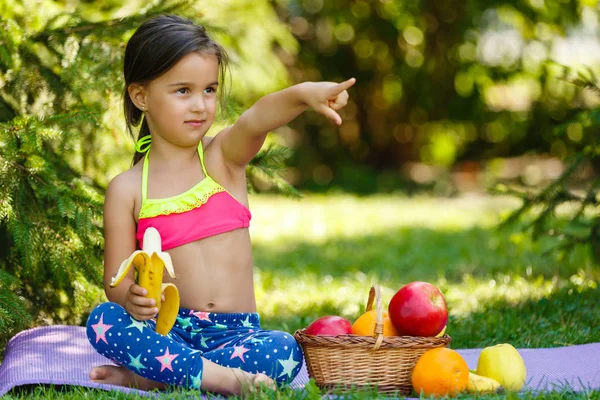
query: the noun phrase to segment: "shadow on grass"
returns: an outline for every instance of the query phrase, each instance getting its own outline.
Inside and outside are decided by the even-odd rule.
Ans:
[[[442,277],[450,283],[460,282],[466,274],[481,279],[499,274],[514,276],[524,276],[530,274],[547,278],[555,276],[567,278],[590,265],[588,248],[581,247],[561,260],[556,259],[556,254],[545,255],[541,254],[552,244],[550,240],[532,242],[526,234],[519,233],[516,229],[511,231],[492,228],[486,229],[477,227],[466,230],[445,231],[414,227],[386,231],[379,235],[331,239],[319,244],[300,239],[283,245],[254,244],[254,263],[260,270],[273,273],[284,279],[311,274],[324,277],[328,275],[337,278],[355,274],[361,272],[369,276],[374,276],[381,282],[392,282],[403,283],[415,280],[434,281]]]
[[[596,288],[583,288],[570,285],[554,292],[550,295],[537,300],[528,300],[512,304],[502,301],[494,301],[483,305],[481,310],[456,318],[451,318],[448,324],[453,348],[479,348],[501,343],[510,343],[516,347],[530,348],[566,346],[596,342],[600,342],[600,332],[597,328],[600,324],[600,291]]]

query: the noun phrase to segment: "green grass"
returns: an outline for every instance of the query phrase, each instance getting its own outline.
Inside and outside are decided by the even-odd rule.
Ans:
[[[255,278],[258,305],[263,327],[293,332],[323,315],[337,314],[354,321],[364,310],[370,286],[376,283],[382,286],[384,306],[403,284],[416,280],[428,281],[438,286],[445,294],[450,313],[447,333],[453,338],[451,348],[482,347],[499,343],[510,343],[517,347],[552,347],[600,341],[600,290],[600,268],[591,261],[587,249],[583,248],[571,254],[543,254],[553,243],[548,239],[534,243],[519,225],[497,231],[496,226],[502,215],[517,205],[510,199],[471,196],[457,199],[406,198],[398,196],[380,196],[364,198],[337,195],[333,196],[308,196],[300,201],[258,195],[250,199],[253,212],[251,232],[254,246]],[[135,398],[120,394],[76,388],[63,391],[52,388],[39,388],[26,392],[29,396],[45,398]],[[550,393],[524,393],[522,398],[600,398],[599,391],[575,394],[566,389]],[[319,391],[313,386],[303,393],[284,391],[263,398],[319,398]],[[372,394],[357,392],[351,398],[371,398]]]
[[[551,255],[541,255],[550,241],[534,243],[516,227],[500,231],[496,229],[500,216],[515,204],[505,199],[473,198],[446,200],[381,197],[362,199],[347,197],[310,197],[300,202],[262,198],[254,201],[253,240],[255,249],[256,283],[259,306],[266,327],[293,331],[326,314],[338,314],[353,320],[364,310],[370,285],[376,283],[382,286],[384,304],[406,282],[421,280],[435,283],[445,294],[451,317],[448,327],[455,348],[479,347],[505,341],[519,347],[549,347],[600,341],[600,332],[590,327],[600,326],[599,294],[600,268],[594,266],[584,248],[559,260]]]
[[[115,391],[109,392],[79,387],[54,387],[50,386],[44,387],[37,386],[28,388],[20,393],[2,397],[8,399],[28,399],[32,398],[50,400],[58,399],[63,400],[97,399],[102,400],[121,400],[146,399],[150,397],[133,394],[127,394]],[[476,399],[539,400],[563,400],[568,399],[595,400],[600,399],[600,391],[574,392],[566,387],[552,392],[536,392],[522,391],[518,395],[513,393],[489,396],[476,396],[469,394],[460,395],[452,398],[457,400]],[[269,399],[278,400],[283,399],[306,400],[319,400],[323,398],[323,393],[311,381],[303,392],[292,390],[288,388],[282,389],[276,392],[265,392],[252,394],[244,398],[251,399]],[[383,398],[376,391],[361,390],[348,393],[334,393],[345,400]],[[156,398],[163,398],[200,399],[201,395],[197,392],[187,391],[179,391],[160,395]],[[208,399],[224,399],[221,397],[208,395]],[[386,398],[401,398],[401,396],[390,396]]]

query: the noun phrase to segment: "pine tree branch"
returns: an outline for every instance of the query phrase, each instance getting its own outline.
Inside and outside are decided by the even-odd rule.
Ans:
[[[496,194],[506,194],[520,199],[524,202],[519,208],[511,213],[498,227],[502,228],[515,223],[537,207],[542,207],[541,212],[526,225],[526,230],[531,230],[534,240],[539,238],[542,234],[559,239],[559,242],[546,253],[571,251],[577,246],[590,246],[594,260],[600,263],[600,219],[598,215],[591,219],[585,218],[585,211],[591,207],[600,207],[600,201],[598,189],[600,185],[600,178],[595,178],[586,190],[584,195],[579,195],[568,189],[568,185],[582,168],[584,163],[593,161],[600,156],[600,148],[597,132],[600,125],[600,110],[594,110],[590,111],[586,110],[575,115],[560,126],[558,131],[563,133],[572,121],[578,121],[583,124],[590,133],[588,137],[590,143],[572,157],[568,166],[560,176],[538,193],[527,192],[507,188],[500,184],[492,192]],[[591,69],[587,69],[588,76],[578,71],[575,78],[570,77],[571,68],[563,66],[563,72],[562,79],[584,89],[600,95],[600,91],[595,74]],[[557,220],[556,210],[564,204],[576,204],[577,208],[573,216],[563,228],[549,228],[553,222]],[[571,231],[579,229],[588,232],[584,234],[576,234]]]
[[[287,182],[281,175],[286,169],[285,161],[291,156],[291,150],[285,147],[271,144],[265,149],[260,151],[250,162],[246,169],[246,173],[249,178],[255,176],[264,179],[274,186],[277,191],[287,197],[298,198],[302,197],[299,191]],[[255,191],[255,189],[251,184],[251,179],[248,179],[250,191]]]
[[[566,168],[558,178],[537,194],[529,194],[519,193],[515,191],[508,191],[504,189],[497,189],[492,193],[501,194],[516,194],[525,201],[520,208],[513,212],[500,224],[500,229],[512,224],[519,220],[523,215],[531,210],[534,206],[542,204],[551,204],[554,210],[556,204],[553,200],[575,201],[580,200],[575,196],[564,189],[564,184],[572,175],[576,170],[587,158],[582,153],[578,153],[574,158],[573,162]]]
[[[47,42],[54,35],[62,35],[67,36],[73,34],[77,34],[83,37],[89,34],[95,34],[99,31],[112,30],[116,28],[123,27],[128,30],[132,26],[137,26],[142,22],[156,15],[177,12],[182,13],[191,8],[195,2],[188,0],[183,0],[169,5],[167,1],[162,1],[148,9],[142,14],[136,14],[117,19],[94,22],[84,20],[77,22],[72,17],[69,21],[70,25],[62,26],[58,28],[49,28],[48,26],[53,24],[58,18],[65,15],[60,15],[49,21],[46,28],[30,38],[34,41]]]

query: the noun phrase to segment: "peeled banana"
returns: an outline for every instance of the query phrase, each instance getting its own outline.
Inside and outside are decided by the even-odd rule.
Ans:
[[[117,273],[112,279],[110,286],[115,287],[121,282],[128,273],[133,264],[138,272],[137,281],[139,285],[147,290],[146,298],[153,298],[158,309],[158,313],[156,323],[156,332],[160,334],[165,335],[169,332],[175,323],[179,308],[180,300],[178,290],[174,284],[170,283],[162,283],[163,277],[163,272],[165,268],[171,277],[175,277],[172,261],[170,256],[167,252],[162,252],[162,244],[159,232],[155,228],[151,227],[144,232],[143,244],[143,248],[132,253],[130,257],[121,264]],[[163,293],[165,300],[160,301]]]
[[[494,379],[478,375],[470,371],[468,381],[467,390],[469,393],[486,394],[497,393],[501,393],[505,391],[498,381],[494,380]]]

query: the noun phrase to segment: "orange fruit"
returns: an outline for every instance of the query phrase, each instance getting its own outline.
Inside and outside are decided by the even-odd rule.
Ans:
[[[460,354],[453,350],[444,347],[429,350],[422,354],[415,366],[412,373],[412,384],[417,394],[427,396],[452,396],[457,394],[466,390],[469,378],[469,369],[467,364]]]
[[[376,321],[376,310],[370,310],[361,315],[354,323],[351,329],[351,333],[354,334],[364,336],[374,336],[375,327]],[[399,336],[398,332],[391,322],[386,311],[382,311],[383,332],[383,336]]]

